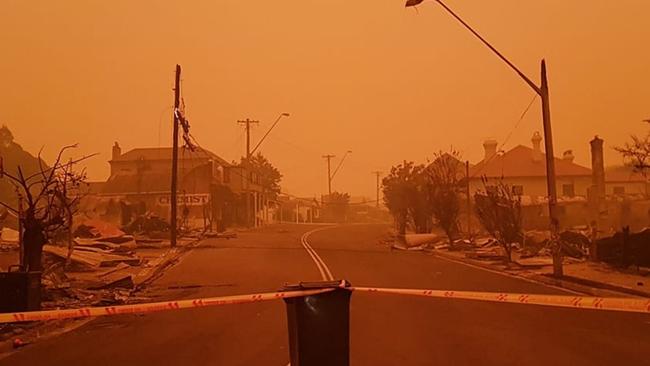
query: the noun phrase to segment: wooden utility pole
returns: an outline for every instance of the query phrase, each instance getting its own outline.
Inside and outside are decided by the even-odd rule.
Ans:
[[[471,231],[471,199],[470,186],[469,165],[469,161],[465,161],[466,179],[466,184],[467,206],[467,229],[468,235],[471,239],[472,234]]]
[[[178,151],[179,112],[180,98],[180,83],[181,67],[177,63],[175,77],[174,98],[173,123],[173,137],[172,160],[171,183],[171,196],[170,200],[171,208],[171,219],[170,221],[171,235],[170,239],[172,248],[177,245],[177,183]]]
[[[328,171],[327,175],[328,181],[328,199],[332,198],[330,197],[332,193],[331,186],[331,179],[332,181],[331,174],[331,159],[335,157],[335,155],[328,154],[328,155],[321,156],[326,159],[327,159],[327,169]]]
[[[19,191],[17,186],[16,188],[16,192],[18,199],[18,235],[19,257],[19,264],[21,268],[26,265],[25,256],[24,244],[23,239],[23,198]]]
[[[259,121],[247,118],[244,120],[237,120],[238,123],[245,126],[246,140],[246,157],[244,163],[245,167],[244,168],[246,179],[245,177],[246,185],[245,189],[246,195],[246,223],[249,227],[251,223],[251,194],[248,188],[250,181],[250,159],[251,155],[250,144],[250,136],[251,124],[259,124]]]
[[[541,60],[541,86],[539,89],[542,105],[543,124],[546,164],[549,216],[551,223],[551,232],[554,239],[558,240],[559,226],[559,220],[557,214],[557,200],[556,179],[554,155],[551,125],[550,102],[546,65],[545,60]],[[561,249],[558,242],[553,253],[553,273],[555,277],[563,277],[562,254]]]
[[[250,134],[251,124],[259,124],[259,121],[255,120],[251,120],[248,118],[244,119],[246,120],[238,120],[238,123],[243,125],[245,126],[246,136],[246,159],[248,160],[250,157],[251,152],[250,145]]]
[[[376,207],[379,208],[380,186],[380,177],[382,173],[381,171],[375,171],[371,173],[376,175]]]

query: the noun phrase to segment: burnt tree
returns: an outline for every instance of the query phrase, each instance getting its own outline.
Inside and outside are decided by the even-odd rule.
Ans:
[[[0,166],[0,176],[13,184],[22,203],[20,208],[12,207],[10,203],[0,201],[0,205],[17,214],[22,225],[21,241],[23,248],[23,257],[21,261],[26,271],[42,271],[42,249],[47,242],[62,231],[67,233],[68,244],[71,248],[70,228],[72,224],[72,219],[81,197],[80,190],[86,179],[85,171],[75,171],[74,165],[94,155],[83,157],[79,159],[62,162],[63,155],[68,149],[75,148],[76,144],[61,148],[53,165],[49,167],[44,164],[39,152],[39,171],[30,175],[24,174],[21,166],[17,166],[17,174],[4,171],[4,167]]]
[[[462,189],[463,170],[464,166],[460,159],[460,153],[452,148],[449,153],[440,151],[434,155],[434,160],[426,169],[430,201],[433,214],[439,226],[445,233],[449,240],[451,246],[453,246],[453,241],[458,237],[460,230],[458,218],[460,214],[460,193]]]
[[[491,236],[497,240],[504,250],[508,261],[512,261],[512,245],[515,243],[523,243],[522,211],[521,208],[521,197],[513,192],[512,186],[506,184],[501,181],[494,185],[490,185],[485,177],[483,177],[484,191],[480,191],[475,194],[475,207],[476,213],[482,225]]]

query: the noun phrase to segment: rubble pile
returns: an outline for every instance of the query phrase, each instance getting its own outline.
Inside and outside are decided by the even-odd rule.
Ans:
[[[0,231],[0,251],[9,251],[18,250],[18,243],[19,235],[18,231],[5,227]]]
[[[496,239],[486,236],[480,236],[469,239],[458,239],[451,242],[444,237],[427,234],[425,241],[423,236],[419,235],[424,241],[425,245],[437,250],[463,251],[468,258],[491,261],[504,261],[507,257],[506,251]],[[531,230],[524,233],[522,243],[512,243],[512,258],[515,263],[519,263],[523,266],[533,266],[552,265],[552,248],[553,244],[550,231]],[[570,257],[579,260],[586,258],[589,254],[591,241],[582,228],[574,228],[562,232],[559,236],[559,243],[565,257]],[[411,248],[407,244],[404,249]],[[408,234],[407,239],[412,235]],[[405,242],[412,242],[412,239]]]
[[[170,225],[164,220],[154,214],[149,213],[147,214],[138,216],[128,225],[123,228],[129,234],[148,237],[152,239],[168,239],[170,235]]]
[[[126,303],[133,300],[133,291],[135,290],[134,275],[140,267],[147,267],[147,262],[135,254],[136,249],[146,245],[140,245],[133,235],[129,235],[115,225],[99,220],[87,220],[73,231],[74,245],[71,249],[66,246],[48,244],[43,247],[44,267],[42,282],[44,286],[43,294],[44,298],[43,307],[48,308],[67,308],[83,306],[96,306]],[[161,244],[163,240],[148,240],[152,242]]]
[[[613,236],[599,239],[595,242],[596,252],[596,256],[598,260],[620,267],[627,267],[633,265],[637,267],[637,271],[641,267],[650,267],[650,228],[637,233],[630,233],[629,228],[625,228],[620,232],[616,232]]]

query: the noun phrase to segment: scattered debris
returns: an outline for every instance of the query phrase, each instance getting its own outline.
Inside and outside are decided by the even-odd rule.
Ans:
[[[127,264],[122,262],[113,268],[99,275],[100,279],[101,278],[105,277],[122,270],[129,268],[131,268],[131,266]]]
[[[570,231],[563,231],[559,236],[561,240],[578,248],[583,250],[587,250],[589,248],[591,241],[588,237],[580,232]]]
[[[128,275],[100,286],[93,287],[89,287],[90,290],[97,290],[114,289],[118,288],[127,289],[133,289],[135,286],[132,276]]]
[[[24,341],[20,338],[15,338],[13,341],[13,348],[16,349],[21,348],[30,344],[30,342],[26,342]]]
[[[550,231],[531,230],[525,233],[525,242],[526,246],[532,245],[533,246],[542,246],[546,244],[551,239],[551,235]]]
[[[469,258],[487,260],[502,260],[506,258],[505,250],[499,246],[495,246],[488,248],[483,248],[473,251],[467,252],[466,255]]]
[[[119,255],[113,254],[79,250],[73,250],[69,258],[71,262],[79,265],[92,268],[103,267],[112,267],[116,266],[120,263],[125,263],[131,265],[139,265],[141,262],[140,258],[131,256]],[[50,245],[45,245],[43,248],[43,252],[54,256],[64,260],[68,260],[68,250],[67,248]]]
[[[120,237],[125,235],[125,232],[121,230],[115,225],[111,223],[97,219],[86,220],[86,221],[77,227],[73,234],[74,237],[85,238],[99,238]]]
[[[0,243],[5,244],[17,245],[19,241],[19,235],[18,231],[7,227],[3,227],[0,232]]]
[[[164,240],[160,239],[141,238],[137,238],[135,239],[136,243],[140,246],[142,244],[162,244]]]
[[[407,247],[418,247],[427,244],[433,244],[438,242],[443,238],[435,234],[405,234],[403,237],[403,243]]]
[[[162,239],[169,238],[170,225],[166,221],[154,214],[151,213],[139,216],[123,229],[130,234],[144,234],[151,238]]]
[[[470,250],[475,249],[475,245],[474,244],[471,240],[465,239],[458,239],[453,241],[453,245],[449,247],[451,248],[449,249],[458,250]]]

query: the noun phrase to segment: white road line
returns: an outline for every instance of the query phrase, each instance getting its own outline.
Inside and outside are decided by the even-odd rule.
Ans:
[[[311,246],[308,242],[308,237],[312,234],[319,231],[325,230],[332,227],[327,227],[325,228],[321,228],[315,229],[305,233],[301,238],[301,243],[304,248],[308,253],[318,268],[322,278],[324,281],[331,280],[335,280],[329,268],[315,250]]]
[[[328,267],[323,260],[308,242],[305,237],[304,244],[315,258],[320,262],[321,266],[326,273],[327,274],[327,278],[326,279],[330,280],[334,279],[331,272]]]
[[[304,241],[303,240],[302,244],[305,249],[316,265],[320,273],[323,280],[327,280],[328,279],[326,274],[324,271],[320,262],[315,256],[313,252],[305,245]]]

